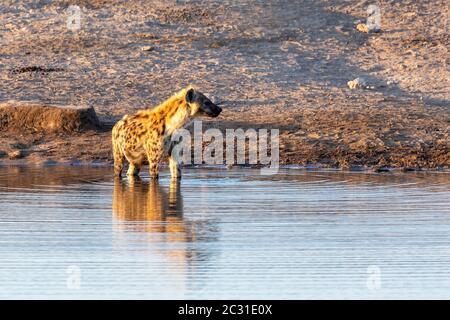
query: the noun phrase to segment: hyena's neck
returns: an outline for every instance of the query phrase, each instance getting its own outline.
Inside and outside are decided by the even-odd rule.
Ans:
[[[191,119],[190,108],[186,101],[185,102],[184,96],[180,97],[175,96],[170,98],[166,101],[157,107],[154,112],[158,115],[158,119],[164,119],[165,127],[165,134],[169,135],[173,134],[174,131],[183,127],[189,123]]]

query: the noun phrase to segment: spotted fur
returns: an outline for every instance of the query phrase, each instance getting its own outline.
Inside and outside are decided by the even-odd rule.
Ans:
[[[169,153],[173,146],[171,138],[173,133],[186,125],[195,117],[201,114],[205,114],[211,117],[217,117],[223,109],[214,104],[204,95],[191,87],[189,87],[180,91],[158,106],[152,109],[142,110],[131,116],[127,115],[117,122],[112,131],[112,140],[114,160],[114,170],[115,176],[121,176],[125,158],[129,162],[129,167],[127,173],[128,176],[138,175],[143,163],[147,160],[149,164],[150,176],[156,179],[158,178],[158,166],[161,159],[164,154],[169,155],[169,164],[172,178],[181,178],[181,166]]]

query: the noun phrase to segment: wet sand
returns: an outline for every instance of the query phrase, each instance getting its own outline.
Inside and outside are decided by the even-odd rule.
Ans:
[[[379,1],[382,14],[382,32],[365,34],[355,29],[356,22],[366,18],[367,1],[166,1],[36,1],[24,3],[12,0],[0,3],[0,100],[32,101],[49,104],[93,106],[103,124],[103,129],[67,134],[0,132],[0,164],[21,163],[111,163],[110,130],[113,123],[124,115],[157,104],[187,84],[192,84],[221,103],[225,112],[214,121],[207,120],[203,127],[232,128],[280,128],[280,150],[281,164],[313,165],[347,168],[387,167],[410,168],[448,168],[450,164],[449,139],[449,77],[447,64],[449,44],[446,26],[450,13],[445,1]],[[72,4],[82,7],[81,29],[75,32],[66,29],[67,7]],[[358,77],[364,78],[371,89],[348,89],[347,82]],[[9,159],[16,150],[22,150],[19,159]]]

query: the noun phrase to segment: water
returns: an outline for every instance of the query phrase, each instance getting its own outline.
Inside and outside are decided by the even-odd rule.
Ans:
[[[42,169],[0,168],[0,298],[104,298],[197,299],[208,298],[273,299],[328,298],[450,298],[450,177],[448,173],[381,174],[294,170],[281,170],[277,176],[260,176],[258,170],[237,170],[197,169],[185,170],[181,184],[171,183],[167,173],[163,172],[159,184],[149,182],[148,175],[133,183],[113,181],[111,169],[51,167]]]

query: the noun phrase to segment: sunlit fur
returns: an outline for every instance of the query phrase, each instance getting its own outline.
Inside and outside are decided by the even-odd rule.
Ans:
[[[121,176],[125,158],[129,164],[127,175],[132,176],[138,174],[145,160],[148,160],[150,173],[151,178],[158,178],[158,165],[163,155],[168,153],[173,146],[170,138],[175,131],[185,126],[198,114],[205,113],[210,116],[215,117],[220,114],[221,108],[215,105],[205,96],[191,87],[189,87],[180,91],[155,108],[140,111],[135,114],[130,116],[126,115],[119,121],[115,125],[112,132],[112,138],[114,161],[114,171],[116,176]],[[174,158],[169,155],[169,163],[171,174],[173,178],[181,178],[180,164]]]

